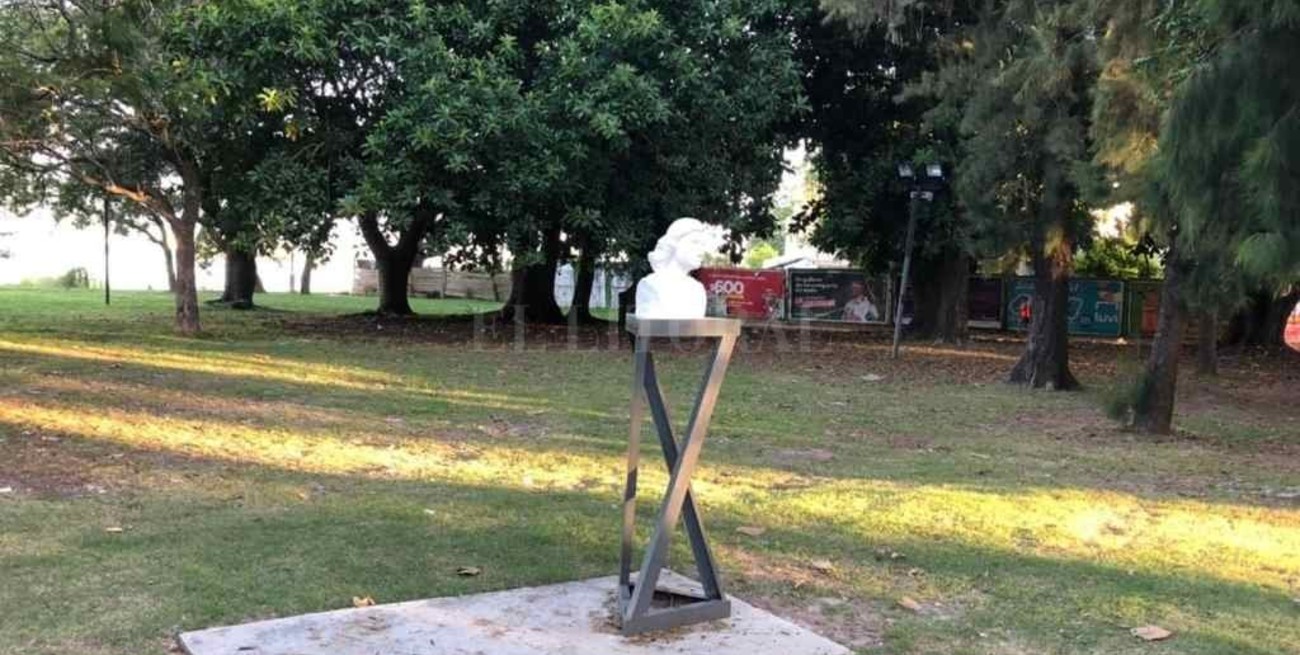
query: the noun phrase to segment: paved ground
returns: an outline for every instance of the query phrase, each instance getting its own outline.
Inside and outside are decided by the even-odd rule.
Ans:
[[[487,653],[493,655],[643,655],[672,653],[678,655],[754,655],[758,653],[779,653],[783,655],[847,655],[849,650],[794,624],[733,598],[733,618],[663,633],[627,638],[617,634],[611,614],[616,578],[606,577],[581,581],[468,596],[426,600],[321,613],[187,633],[179,641],[190,655],[451,655]],[[686,581],[678,578],[669,581],[682,586]]]

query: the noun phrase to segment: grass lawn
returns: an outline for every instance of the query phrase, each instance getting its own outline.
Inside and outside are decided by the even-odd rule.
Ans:
[[[597,327],[570,342],[562,332],[534,330],[520,344],[512,330],[467,320],[384,321],[340,316],[370,308],[374,299],[261,295],[269,310],[242,312],[204,307],[205,336],[189,340],[172,335],[168,295],[119,292],[108,309],[96,293],[0,289],[0,654],[129,654],[167,652],[177,631],[350,606],[355,595],[388,602],[572,580],[615,572],[631,356]],[[1015,341],[984,340],[963,349],[910,346],[901,362],[889,361],[884,340],[871,335],[816,338],[779,351],[789,335],[757,335],[737,353],[694,486],[730,591],[869,654],[1267,654],[1300,652],[1300,361],[1230,357],[1219,380],[1185,379],[1177,437],[1153,438],[1120,431],[1098,409],[1113,371],[1136,362],[1136,346],[1082,342],[1071,356],[1089,391],[1077,394],[1027,393],[998,383],[1018,351]],[[705,360],[702,349],[685,348],[659,360],[671,406],[684,414]],[[645,449],[642,489],[651,502],[666,482],[653,439]],[[424,315],[490,311],[484,302],[415,300]],[[1155,623],[1176,633],[1169,641],[1144,644],[1129,629]],[[685,541],[679,539],[675,567],[692,573]],[[648,501],[640,515],[646,537],[654,510]],[[481,568],[476,578],[456,575],[462,565]]]

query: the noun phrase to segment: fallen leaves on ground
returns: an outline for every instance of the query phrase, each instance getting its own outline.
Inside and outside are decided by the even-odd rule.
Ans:
[[[1135,636],[1147,642],[1161,641],[1167,639],[1173,635],[1172,632],[1156,625],[1148,625],[1131,629],[1131,633]]]
[[[376,604],[374,600],[371,596],[354,596],[352,599],[353,606],[357,608],[361,608],[374,606]]]

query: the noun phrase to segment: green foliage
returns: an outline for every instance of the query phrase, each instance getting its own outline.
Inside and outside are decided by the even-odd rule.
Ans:
[[[1215,47],[1205,61],[1179,88],[1160,139],[1164,162],[1160,175],[1180,216],[1181,238],[1193,243],[1213,241],[1235,250],[1232,262],[1249,276],[1287,283],[1300,277],[1300,83],[1292,68],[1300,53],[1300,9],[1292,0],[1267,0],[1251,3],[1223,3],[1206,0],[1196,5],[1206,18]]]
[[[1121,279],[1152,279],[1160,276],[1160,261],[1139,244],[1135,244],[1123,237],[1093,238],[1078,254],[1074,262],[1074,273],[1079,276],[1086,277]]]
[[[1150,374],[1139,366],[1127,365],[1122,368],[1115,381],[1105,389],[1101,398],[1104,411],[1111,419],[1126,425],[1130,423],[1133,418],[1149,410],[1153,380]]]
[[[744,257],[742,265],[747,268],[756,269],[761,269],[765,261],[780,256],[780,252],[776,246],[767,241],[761,241],[752,246]]]
[[[778,130],[799,106],[798,70],[791,59],[781,3],[714,4],[694,1],[660,8],[643,2],[607,3],[460,2],[402,7],[383,2],[254,2],[234,13],[205,6],[195,10],[199,44],[221,33],[220,43],[268,43],[266,54],[286,59],[289,79],[263,79],[255,101],[263,112],[279,112],[293,122],[293,145],[272,165],[251,175],[255,188],[296,190],[284,197],[309,201],[280,203],[259,193],[254,224],[277,224],[282,233],[311,235],[312,214],[294,208],[321,206],[310,190],[318,190],[326,213],[375,215],[389,238],[406,233],[418,212],[436,216],[428,246],[459,263],[498,268],[501,247],[509,246],[519,264],[542,257],[540,245],[562,230],[584,247],[638,259],[669,220],[686,214],[732,227],[738,237],[771,228],[765,207],[781,175],[781,147],[787,139]]]
[[[933,18],[932,13],[935,9],[951,10],[954,3],[950,0],[936,2],[929,0],[824,0],[820,3],[832,16],[862,30],[867,30],[885,27],[896,40],[903,40],[924,33],[926,20]]]
[[[90,280],[88,271],[83,267],[72,267],[59,276],[25,278],[20,281],[19,286],[24,288],[69,290],[90,288]]]
[[[1102,43],[1106,64],[1098,86],[1098,104],[1092,130],[1098,142],[1097,160],[1108,167],[1119,184],[1119,198],[1136,200],[1149,236],[1165,242],[1175,233],[1189,280],[1180,289],[1188,307],[1231,309],[1239,304],[1246,288],[1254,286],[1283,287],[1300,275],[1300,240],[1295,178],[1300,136],[1296,115],[1300,91],[1287,62],[1296,58],[1297,4],[1289,0],[1240,3],[1199,0],[1180,2],[1099,0],[1094,9],[1110,26]]]
[[[258,93],[285,87],[277,79],[287,69],[273,41],[244,34],[210,29],[212,24],[230,25],[241,15],[242,3],[207,5],[143,0],[58,5],[31,0],[18,0],[0,6],[0,131],[0,202],[20,210],[49,204],[57,215],[82,220],[96,211],[106,193],[125,202],[123,226],[157,218],[168,223],[177,240],[177,327],[189,333],[199,330],[194,273],[194,233],[201,223],[214,238],[253,249],[261,242],[246,225],[274,234],[274,226],[258,214],[263,198],[250,198],[248,174],[278,144],[277,135],[288,131],[263,109],[287,106],[293,93]]]
[[[1092,26],[1078,17],[1069,2],[1007,2],[989,4],[968,36],[972,47],[930,83],[930,89],[943,97],[948,106],[936,110],[936,117],[960,116],[958,125],[965,136],[957,182],[959,195],[970,215],[984,254],[995,255],[1038,242],[1040,247],[1058,251],[1072,248],[1091,222],[1082,198],[1099,182],[1093,169],[1087,128],[1091,110],[1091,85],[1097,74],[1095,44],[1088,34]],[[1045,253],[1031,250],[1035,258]]]
[[[969,249],[968,223],[956,208],[955,196],[942,190],[950,184],[958,136],[954,126],[925,120],[937,102],[933,96],[907,93],[927,71],[938,68],[942,42],[952,36],[952,26],[944,27],[939,12],[914,2],[910,11],[897,15],[902,22],[888,24],[853,13],[852,3],[822,3],[830,13],[810,12],[799,26],[797,51],[806,71],[804,86],[811,108],[800,125],[810,140],[810,171],[820,184],[821,193],[795,217],[795,230],[809,231],[812,244],[880,274],[902,260],[908,217],[910,184],[898,179],[898,165],[909,161],[920,172],[930,163],[942,163],[950,180],[935,185],[940,192],[920,216],[917,253],[921,270]],[[909,36],[903,39],[890,27],[898,28]]]

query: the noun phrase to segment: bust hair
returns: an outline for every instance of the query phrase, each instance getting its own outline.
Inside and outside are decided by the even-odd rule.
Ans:
[[[659,239],[654,250],[648,254],[648,259],[652,269],[657,272],[674,259],[676,248],[676,239],[669,239],[666,235]]]

